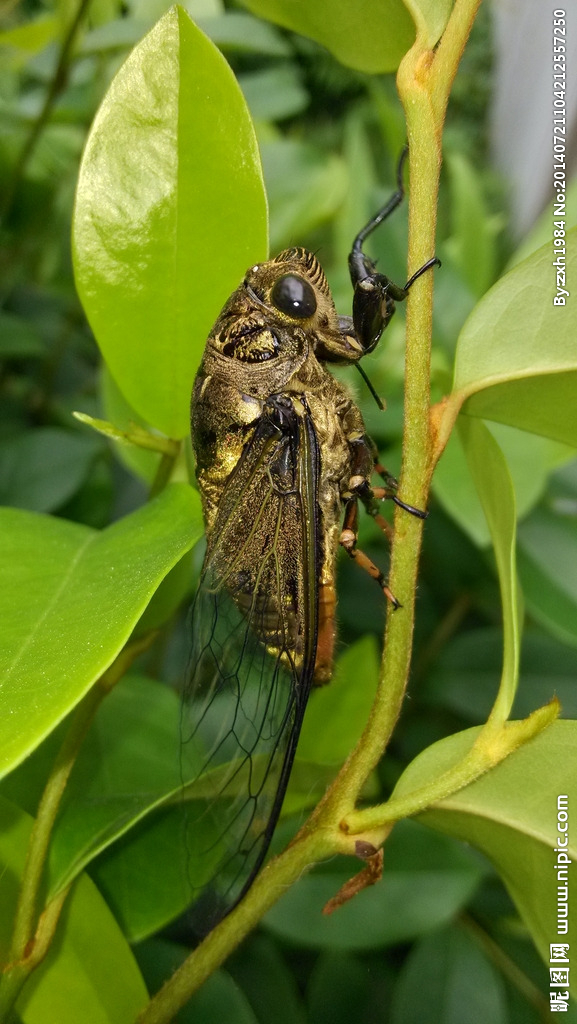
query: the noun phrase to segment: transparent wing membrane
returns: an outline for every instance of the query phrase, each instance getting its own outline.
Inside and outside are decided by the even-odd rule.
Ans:
[[[313,674],[316,648],[316,571],[318,559],[318,536],[314,431],[306,420],[298,419],[289,406],[282,416],[263,417],[226,487],[212,533],[192,616],[193,644],[181,722],[183,778],[192,780],[185,794],[186,837],[191,883],[198,898],[196,916],[199,930],[206,931],[242,897],[263,860],[280,811]]]

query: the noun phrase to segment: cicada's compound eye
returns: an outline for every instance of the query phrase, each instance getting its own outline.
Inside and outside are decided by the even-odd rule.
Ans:
[[[317,306],[316,296],[313,288],[307,280],[292,274],[287,274],[280,277],[275,283],[271,292],[271,299],[278,310],[294,318],[305,319],[310,317],[315,313]]]

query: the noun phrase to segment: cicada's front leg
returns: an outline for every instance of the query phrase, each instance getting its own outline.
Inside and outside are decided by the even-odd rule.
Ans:
[[[435,265],[440,266],[440,261],[434,256],[415,272],[403,287],[397,285],[384,275],[377,271],[374,261],[363,252],[363,244],[366,239],[400,204],[404,196],[403,173],[404,163],[409,149],[405,147],[401,155],[397,169],[397,189],[385,205],[363,228],[355,238],[348,261],[351,280],[354,289],[353,304],[353,323],[355,335],[363,350],[363,354],[370,352],[374,349],[395,311],[395,302],[406,300],[410,287],[422,274]]]

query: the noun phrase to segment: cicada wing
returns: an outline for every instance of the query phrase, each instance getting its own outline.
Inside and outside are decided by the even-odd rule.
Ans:
[[[249,886],[265,856],[282,804],[313,674],[316,651],[318,528],[317,484],[318,454],[313,427],[307,417],[297,416],[290,404],[263,416],[221,498],[193,611],[193,646],[182,720],[184,770],[190,781],[186,814],[189,873],[200,899],[199,910],[206,918],[199,926],[205,931],[234,906]]]

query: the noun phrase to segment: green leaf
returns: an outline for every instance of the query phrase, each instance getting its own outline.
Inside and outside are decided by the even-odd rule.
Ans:
[[[359,956],[328,950],[321,953],[316,960],[307,987],[307,1003],[310,1021],[326,1024],[349,1024],[353,1021],[389,1020],[389,996],[394,984],[394,974],[384,957],[372,958],[369,964]]]
[[[525,259],[542,246],[546,244],[551,245],[552,237],[552,224],[551,205],[547,204],[542,213],[537,219],[530,230],[512,256],[507,269],[510,269]],[[568,184],[566,192],[566,214],[564,218],[569,229],[577,226],[577,179],[573,178]]]
[[[476,307],[461,332],[456,353],[453,397],[460,402],[467,401],[464,410],[470,416],[492,419],[544,435],[577,448],[577,404],[573,401],[577,384],[577,329],[576,314],[571,304],[561,307],[553,305],[555,282],[551,248],[548,244],[503,277]],[[567,234],[567,274],[569,279],[577,273],[577,228]]]
[[[147,506],[99,533],[85,527],[32,513],[8,509],[0,510],[0,547],[4,581],[0,593],[0,617],[3,623],[0,655],[3,683],[0,693],[0,775],[9,771],[33,750],[83,696],[121,650],[161,580],[202,533],[198,494],[186,485],[173,485]]]
[[[547,508],[538,508],[519,526],[519,573],[528,610],[551,633],[566,643],[577,646],[577,523],[574,516],[560,515]]]
[[[368,719],[376,692],[379,670],[379,662],[376,642],[372,636],[366,636],[343,653],[336,662],[332,679],[327,686],[314,688],[308,701],[295,759],[282,809],[283,819],[311,807],[319,800],[360,737]],[[364,795],[369,796],[374,788],[370,782],[365,788]]]
[[[549,943],[558,941],[577,942],[577,923],[574,915],[569,915],[569,935],[558,938],[556,915],[557,901],[556,849],[560,837],[556,827],[558,796],[577,792],[576,722],[557,721],[514,752],[483,777],[419,816],[418,820],[442,832],[467,842],[483,852],[497,869],[524,920],[543,959],[549,961]],[[406,795],[458,762],[470,748],[480,730],[473,729],[442,740],[426,750],[406,769],[395,790],[395,796]],[[573,862],[570,872],[569,889],[577,885],[577,847],[570,834],[569,857]]]
[[[74,256],[77,287],[92,327],[112,373],[127,400],[147,422],[172,437],[181,438],[188,432],[190,392],[205,340],[222,304],[237,286],[247,266],[266,255],[266,204],[254,132],[242,94],[223,56],[179,8],[172,8],[139,44],[118,72],[97,114],[81,164],[74,218]]]
[[[437,44],[446,26],[453,7],[452,0],[405,0],[405,5],[410,12],[417,27],[422,44],[431,49]]]
[[[237,53],[255,53],[259,55],[291,57],[291,47],[280,32],[261,20],[241,11],[230,10],[215,16],[198,18],[199,26],[221,50]]]
[[[47,512],[59,508],[75,494],[87,477],[97,456],[105,450],[103,442],[94,435],[87,435],[53,427],[44,427],[0,442],[0,504],[26,508],[40,512]]]
[[[106,849],[91,866],[91,875],[110,906],[124,933],[131,942],[137,942],[152,935],[185,912],[194,900],[195,892],[191,875],[190,856],[183,841],[183,803],[177,807],[170,808],[146,817],[118,841]]]
[[[245,994],[254,1008],[260,1022],[273,1021],[277,1024],[306,1024],[306,1019],[301,1000],[295,973],[277,945],[270,937],[260,932],[256,932],[246,938],[227,962],[227,969]]]
[[[41,358],[46,355],[46,347],[33,325],[23,318],[12,313],[0,312],[0,359],[16,359]]]
[[[79,49],[80,53],[84,55],[96,54],[101,55],[120,50],[124,51],[136,45],[151,26],[151,19],[146,20],[131,16],[131,17],[116,18],[105,22],[94,27],[83,36]]]
[[[148,1004],[147,992],[129,947],[109,909],[91,880],[83,875],[69,896],[58,925],[58,939],[52,945],[46,958],[30,977],[16,1004],[19,1019],[25,1024],[76,1024],[80,1021],[88,1021],[92,1024],[124,1024],[133,1019]],[[5,963],[13,915],[33,819],[0,797],[0,957]]]
[[[24,56],[37,53],[44,49],[49,43],[57,39],[61,30],[59,19],[51,15],[42,14],[25,23],[15,26],[0,33],[0,46],[23,52],[18,57],[14,56],[13,62],[16,66],[22,61]]]
[[[183,780],[178,754],[180,742],[180,700],[171,688],[145,678],[131,676],[122,680],[108,696],[99,709],[73,770],[54,832],[50,865],[50,891],[53,896],[67,885],[94,857],[163,801],[181,791]]]
[[[448,154],[446,159],[451,181],[451,204],[452,236],[444,243],[444,249],[450,256],[472,293],[478,297],[482,296],[495,279],[497,253],[495,239],[499,224],[491,219],[485,206],[480,178],[472,163],[461,154],[453,152]]]
[[[309,37],[324,45],[344,65],[373,74],[395,71],[402,57],[415,40],[415,30],[405,6],[398,0],[330,0],[317,0],[313,3],[296,5],[292,0],[243,0],[244,4],[254,13],[275,23]]]
[[[381,882],[361,892],[330,916],[322,915],[322,908],[348,878],[362,869],[362,861],[347,859],[348,870],[343,869],[343,861],[339,859],[303,878],[283,896],[264,918],[264,925],[285,940],[310,948],[365,949],[407,941],[450,920],[467,902],[479,881],[483,870],[477,861],[455,844],[436,842],[413,822],[405,821],[396,826],[387,842],[385,855],[386,867]]]
[[[121,430],[128,431],[134,423],[146,429],[148,425],[143,418],[139,416],[127,401],[106,366],[103,366],[100,382],[100,390],[105,418]],[[148,484],[152,484],[159,466],[160,454],[147,450],[135,445],[113,444],[112,449],[114,453],[123,464],[132,472],[143,479]]]
[[[504,637],[503,670],[495,710],[502,720],[506,720],[512,707],[518,681],[520,634],[515,553],[516,535],[516,516],[515,499],[511,479],[503,456],[497,444],[483,423],[460,416],[459,429],[469,468],[477,489],[492,539],[499,578],[502,608]]]
[[[509,1018],[505,988],[501,975],[464,928],[450,927],[425,937],[412,949],[403,965],[393,996],[391,1024],[416,1024],[425,1020],[429,1024],[463,1024],[463,1020],[474,1021],[490,1021],[494,1024],[508,1024]]]
[[[179,1024],[212,1024],[216,1021],[231,1024],[258,1024],[258,1021],[248,1001],[230,976],[225,971],[219,971],[211,975],[202,987],[192,998],[183,1013],[179,1015]]]
[[[218,1021],[222,1024],[259,1024],[245,996],[228,972],[219,969],[213,973],[196,993],[178,1013],[174,1024],[214,1024]],[[151,992],[156,992],[163,982],[167,980],[184,961],[190,950],[173,942],[157,938],[140,943],[135,953]]]
[[[499,445],[507,464],[513,485],[518,519],[522,519],[533,507],[546,490],[552,470],[573,457],[573,449],[543,436],[528,433],[506,425],[488,421],[486,426]],[[433,491],[445,509],[471,539],[480,547],[490,544],[490,535],[474,483],[470,475],[462,443],[459,419],[459,428],[451,433],[448,443],[436,468],[433,480]]]

